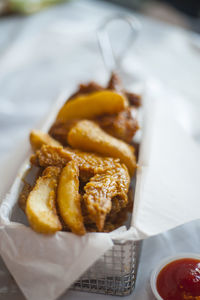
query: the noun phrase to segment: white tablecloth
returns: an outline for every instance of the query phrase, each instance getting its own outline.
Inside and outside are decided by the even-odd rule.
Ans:
[[[87,81],[94,77],[107,79],[108,75],[105,70],[97,47],[95,31],[104,18],[112,15],[117,12],[122,12],[122,8],[111,6],[104,2],[88,1],[82,0],[61,4],[29,17],[17,17],[0,19],[0,132],[1,142],[0,151],[1,163],[9,158],[10,151],[20,146],[21,141],[26,138],[30,129],[38,125],[59,93],[68,86],[74,86],[83,80]],[[187,100],[190,119],[187,125],[187,129],[194,138],[199,139],[200,135],[200,126],[199,122],[200,110],[200,92],[199,88],[200,68],[200,51],[194,47],[192,34],[177,28],[150,20],[141,16],[137,15],[142,24],[142,30],[140,36],[124,62],[127,72],[134,74],[139,74],[144,78],[152,77],[158,79],[165,88],[173,89]],[[153,298],[149,285],[149,278],[151,270],[162,258],[180,252],[195,252],[199,253],[200,245],[199,235],[200,221],[196,221],[163,234],[144,241],[138,273],[136,288],[133,294],[125,299],[147,300]],[[0,299],[24,299],[19,290],[8,273],[2,261],[0,261]],[[81,293],[69,291],[61,299],[65,299],[115,299],[115,297]],[[17,166],[18,161],[8,161]],[[12,178],[16,174],[7,174]]]

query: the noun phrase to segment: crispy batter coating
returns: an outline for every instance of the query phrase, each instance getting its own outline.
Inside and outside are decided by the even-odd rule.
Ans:
[[[97,117],[94,121],[105,131],[109,134],[130,144],[136,132],[139,128],[137,120],[132,116],[131,112],[131,108],[130,107],[125,110],[117,114],[109,115],[111,116],[107,115],[101,117]]]
[[[88,181],[90,177],[94,176],[95,174],[104,172],[105,170],[113,168],[118,161],[119,163],[119,159],[114,159],[110,157],[103,157],[96,155],[92,153],[83,152],[78,150],[73,150],[69,148],[63,148],[59,147],[59,148],[46,145],[43,145],[40,150],[37,151],[36,154],[32,155],[30,160],[32,164],[43,167],[52,166],[64,167],[70,160],[74,160],[78,162],[80,173],[80,177],[84,182]]]
[[[78,122],[70,131],[68,135],[68,142],[73,148],[77,148],[83,151],[89,151],[98,153],[105,156],[115,157],[120,159],[121,163],[125,164],[129,170],[131,177],[134,173],[136,168],[136,159],[134,153],[134,148],[122,141],[111,136],[106,133],[95,123],[87,120],[83,120]]]
[[[101,174],[97,174],[93,177],[90,180],[84,187],[85,193],[83,197],[85,205],[89,214],[91,220],[96,223],[96,225],[99,231],[103,229],[106,216],[111,210],[112,202],[112,198],[117,197],[122,202],[124,202],[124,207],[128,201],[127,193],[129,187],[130,179],[127,168],[124,164],[116,163],[115,167],[106,171]]]
[[[51,166],[64,167],[67,163],[68,162],[73,159],[74,154],[66,149],[64,151],[63,147],[55,147],[48,145],[43,145],[35,154],[31,156],[30,161],[33,165],[44,167]]]

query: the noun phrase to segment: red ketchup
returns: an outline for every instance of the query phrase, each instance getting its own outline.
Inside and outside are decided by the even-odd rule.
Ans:
[[[200,300],[200,260],[191,258],[182,258],[184,259],[179,259],[172,262],[168,264],[160,271],[158,275],[156,284],[158,292],[164,300]]]

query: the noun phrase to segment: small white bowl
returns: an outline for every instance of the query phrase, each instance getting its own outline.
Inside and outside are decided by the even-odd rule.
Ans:
[[[152,291],[154,295],[157,300],[163,300],[163,299],[159,294],[157,290],[156,283],[157,283],[157,279],[158,275],[163,268],[168,264],[179,259],[186,258],[191,258],[200,260],[200,254],[190,253],[182,253],[174,256],[168,257],[162,260],[155,268],[152,273],[150,278],[150,282],[152,290]]]

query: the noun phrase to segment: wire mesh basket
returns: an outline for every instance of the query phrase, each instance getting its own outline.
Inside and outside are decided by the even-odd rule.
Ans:
[[[142,241],[128,241],[124,242],[117,241],[113,241],[114,245],[111,250],[107,251],[95,264],[90,267],[78,281],[73,284],[72,289],[76,290],[95,293],[122,296],[126,296],[130,294],[133,290],[135,286],[137,270],[141,249]]]

